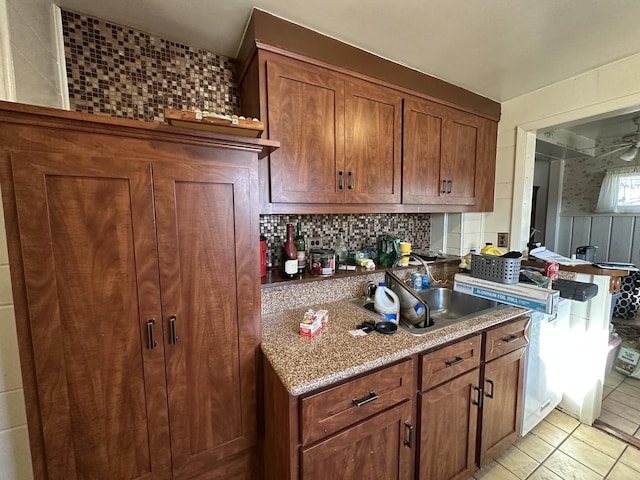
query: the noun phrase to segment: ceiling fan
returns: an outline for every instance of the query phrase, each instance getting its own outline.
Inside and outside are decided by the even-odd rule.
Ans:
[[[617,157],[624,161],[631,161],[639,157],[640,147],[640,117],[634,117],[632,120],[637,128],[635,133],[624,135],[621,142],[602,146],[599,148],[613,148],[613,149],[600,154],[595,158],[598,159],[603,158],[621,152],[623,152]]]

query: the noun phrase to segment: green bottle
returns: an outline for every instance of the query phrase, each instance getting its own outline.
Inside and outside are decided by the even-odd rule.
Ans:
[[[297,226],[297,234],[294,239],[294,244],[297,251],[298,267],[298,273],[302,275],[305,271],[306,263],[306,245],[305,240],[301,232],[301,225],[298,221]]]

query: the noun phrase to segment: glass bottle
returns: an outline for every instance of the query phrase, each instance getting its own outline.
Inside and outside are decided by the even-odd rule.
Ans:
[[[334,248],[336,256],[336,265],[345,265],[347,262],[348,249],[346,241],[344,237],[344,230],[340,227],[338,237],[334,245]]]
[[[306,265],[306,243],[304,238],[301,232],[301,224],[299,221],[297,224],[297,233],[294,239],[294,244],[297,251],[298,269],[298,274],[304,274]]]
[[[283,278],[296,278],[298,271],[298,260],[297,251],[294,242],[294,228],[293,224],[287,224],[287,237],[283,247],[282,266],[282,274]]]

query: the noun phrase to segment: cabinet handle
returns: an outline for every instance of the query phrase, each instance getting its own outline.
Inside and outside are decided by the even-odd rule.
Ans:
[[[491,388],[490,393],[485,393],[485,395],[489,398],[494,398],[494,383],[492,380],[488,379],[485,381],[489,384]]]
[[[156,347],[156,342],[154,336],[154,329],[155,319],[151,319],[147,321],[148,346],[149,349],[152,349]]]
[[[477,398],[476,400],[472,400],[472,404],[477,406],[480,407],[482,400],[482,389],[478,386],[473,386],[473,388],[477,393]]]
[[[442,180],[442,189],[441,193],[445,194],[447,193],[446,186],[447,182],[446,180]]]
[[[177,316],[172,314],[169,318],[170,328],[170,343],[174,345],[177,344],[178,336],[177,337],[176,324]]]
[[[339,177],[339,189],[342,190],[344,189],[344,173],[343,171],[339,171],[338,173]]]
[[[456,356],[454,360],[445,360],[445,364],[449,367],[456,365],[464,361],[464,360],[462,357],[458,356]]]
[[[404,444],[406,447],[410,448],[412,447],[413,435],[413,431],[414,427],[409,423],[405,421],[405,427],[407,430],[407,436],[405,437]]]
[[[354,180],[355,174],[354,176],[353,172],[349,171],[348,173],[349,179],[349,184],[348,189],[350,189],[350,190],[354,188]]]
[[[371,402],[377,399],[379,397],[378,396],[374,391],[370,391],[368,396],[366,398],[362,399],[355,399],[357,398],[352,399],[352,403],[357,407],[359,407]]]
[[[452,190],[452,180],[447,180],[447,194],[451,194]]]
[[[519,339],[521,337],[514,335],[510,335],[508,336],[500,338],[506,343],[510,343],[515,341]]]

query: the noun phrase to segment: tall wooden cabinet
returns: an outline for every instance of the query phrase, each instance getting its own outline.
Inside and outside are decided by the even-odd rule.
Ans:
[[[262,141],[219,140],[205,133],[187,133],[167,127],[2,103],[0,107],[0,165],[15,307],[35,478],[57,479],[248,479],[256,477],[256,351],[259,343],[258,222],[255,200],[257,158]]]

